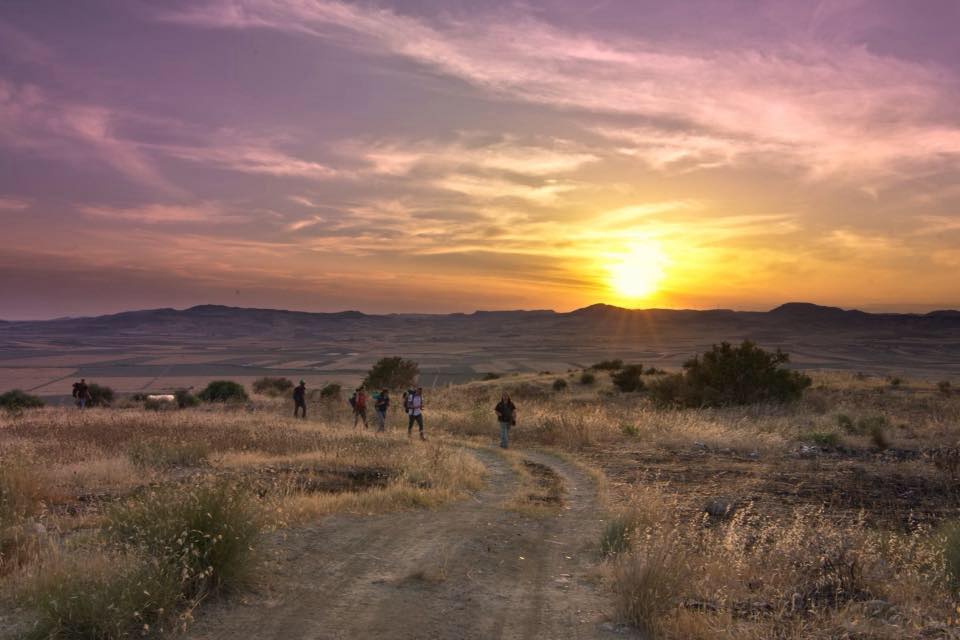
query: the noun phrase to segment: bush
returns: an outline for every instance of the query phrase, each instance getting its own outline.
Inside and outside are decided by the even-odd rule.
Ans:
[[[833,432],[809,432],[803,436],[803,439],[818,446],[829,448],[836,448],[841,444],[842,440],[841,436],[837,433]]]
[[[419,367],[416,362],[398,357],[386,357],[379,360],[369,371],[363,382],[363,386],[369,389],[385,389],[397,390],[411,387],[415,384],[419,373]]]
[[[650,367],[645,370],[644,375],[660,375],[667,374],[665,370],[654,367]]]
[[[600,547],[601,556],[607,557],[619,554],[630,550],[635,529],[636,524],[633,518],[625,515],[621,515],[613,518],[608,522],[601,536]]]
[[[243,386],[233,381],[225,380],[217,380],[209,383],[198,395],[200,399],[206,402],[215,402],[244,401],[248,400],[248,396]]]
[[[850,416],[843,414],[838,414],[836,418],[838,426],[848,432],[853,432],[855,428],[854,423]]]
[[[591,366],[590,369],[599,370],[616,371],[623,368],[624,364],[622,359],[616,359],[614,360],[603,360]]]
[[[660,543],[623,556],[615,565],[613,573],[613,588],[616,599],[616,606],[619,617],[640,630],[647,637],[656,638],[661,636],[664,620],[676,607],[683,588],[687,581],[688,570],[679,563],[683,555],[668,545]]]
[[[714,345],[711,350],[684,363],[684,373],[663,378],[654,386],[653,397],[659,404],[694,407],[740,405],[768,401],[786,402],[798,399],[812,382],[809,377],[799,372],[790,370],[782,366],[789,361],[788,355],[779,350],[773,353],[765,351],[749,341],[745,341],[738,347],[725,342],[720,345]]]
[[[73,560],[44,564],[21,598],[34,614],[35,625],[25,637],[38,639],[63,638],[114,640],[133,637],[156,627],[171,616],[181,598],[175,574],[138,561],[133,557],[118,556],[82,555]]]
[[[630,424],[623,424],[620,429],[622,434],[628,437],[635,437],[639,436],[639,430],[636,425]]]
[[[890,386],[895,388],[901,386],[902,383],[902,379],[898,377],[892,377],[890,380]]]
[[[949,397],[952,393],[952,387],[950,381],[944,380],[937,383],[937,388],[940,393],[941,394]]]
[[[339,383],[329,383],[320,390],[320,397],[324,400],[339,400],[341,396],[342,388]]]
[[[0,408],[11,411],[20,411],[25,409],[38,408],[45,406],[44,401],[38,397],[27,393],[19,389],[15,389],[0,395]]]
[[[200,404],[200,399],[198,398],[187,389],[179,389],[174,392],[175,400],[180,409],[187,408],[196,406]]]
[[[252,388],[255,393],[272,396],[279,396],[287,394],[293,389],[294,383],[290,380],[284,377],[262,377],[253,382]]]
[[[838,418],[838,425],[851,434],[860,435],[871,434],[878,429],[882,430],[888,426],[887,419],[883,416],[872,416],[862,417],[854,421],[848,416],[841,414]]]
[[[565,379],[559,378],[553,381],[552,387],[555,392],[561,392],[567,389],[568,385]]]
[[[218,484],[198,485],[185,491],[181,488],[150,492],[109,510],[106,516],[106,532],[111,540],[156,560],[159,566],[180,577],[180,594],[191,600],[222,590],[230,590],[242,585],[249,574],[251,550],[260,534],[260,517],[247,494],[223,482]]]
[[[114,392],[112,388],[94,383],[88,385],[89,400],[86,406],[95,407],[108,407],[114,401]]]
[[[589,372],[583,372],[580,378],[580,384],[585,385],[593,385],[596,381],[596,377],[593,373]]]
[[[644,370],[642,365],[637,364],[623,367],[611,377],[615,386],[622,392],[635,392],[643,390],[645,386],[642,376]]]
[[[502,377],[498,374],[493,372],[488,372],[483,375],[482,380],[487,381],[496,380]]]

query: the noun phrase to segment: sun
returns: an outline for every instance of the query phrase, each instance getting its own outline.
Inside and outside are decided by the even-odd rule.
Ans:
[[[644,241],[630,245],[625,252],[616,257],[614,261],[608,265],[610,287],[621,297],[628,300],[638,300],[647,298],[656,293],[665,275],[666,257],[659,243],[655,241]]]

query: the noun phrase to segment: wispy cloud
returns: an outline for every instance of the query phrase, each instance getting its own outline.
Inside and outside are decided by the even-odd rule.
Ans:
[[[165,16],[170,20],[206,27],[283,29],[332,40],[373,53],[404,57],[468,82],[501,97],[570,109],[671,120],[689,130],[666,141],[649,133],[638,150],[661,166],[686,157],[722,162],[751,151],[786,150],[788,160],[803,163],[814,176],[852,171],[881,171],[899,162],[931,161],[960,154],[960,128],[949,118],[958,95],[944,85],[941,70],[876,55],[863,47],[807,41],[800,44],[783,43],[760,50],[705,51],[694,46],[610,37],[603,39],[565,31],[521,13],[506,21],[502,14],[480,15],[466,24],[441,17],[428,22],[389,10],[325,0],[233,0],[207,4]]]
[[[31,202],[28,200],[20,198],[5,196],[0,196],[0,211],[21,211],[31,207]]]
[[[230,220],[234,221],[248,219],[246,215],[227,212],[221,205],[214,203],[202,202],[194,204],[153,204],[131,207],[93,206],[84,206],[79,209],[85,215],[96,218],[144,223],[150,225],[170,223],[206,223]]]
[[[88,161],[91,155],[134,181],[169,194],[182,194],[182,191],[161,174],[136,143],[117,135],[116,126],[122,115],[115,111],[101,106],[84,104],[55,99],[36,86],[10,83],[0,78],[0,139],[17,147],[81,163]]]

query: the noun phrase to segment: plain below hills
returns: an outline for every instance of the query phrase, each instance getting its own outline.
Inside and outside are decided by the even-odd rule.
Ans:
[[[313,385],[332,380],[352,385],[379,356],[402,355],[419,361],[426,385],[468,381],[490,373],[550,371],[558,374],[613,357],[666,369],[678,367],[689,357],[720,341],[752,340],[767,348],[781,348],[791,354],[793,365],[810,369],[841,369],[888,375],[906,375],[936,378],[960,375],[960,311],[946,310],[922,314],[874,313],[801,303],[788,303],[766,312],[715,310],[628,309],[600,304],[561,314],[550,310],[484,311],[441,315],[421,314],[370,315],[356,311],[325,313],[204,305],[183,309],[152,309],[92,317],[0,322],[0,390],[17,387],[51,396],[67,394],[72,378],[82,376],[111,384],[119,391],[159,390],[198,385],[218,376],[246,380],[265,375],[304,377]]]

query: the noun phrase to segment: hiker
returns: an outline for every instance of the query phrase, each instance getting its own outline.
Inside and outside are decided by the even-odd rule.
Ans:
[[[405,409],[408,415],[408,437],[412,437],[412,429],[415,422],[419,425],[419,433],[421,440],[425,440],[424,431],[424,424],[422,412],[423,406],[422,387],[418,387],[414,390],[410,390],[404,394],[404,403]]]
[[[368,426],[366,408],[366,394],[363,386],[359,386],[354,392],[349,401],[353,408],[354,422],[354,428],[357,428],[358,420],[362,420],[365,430]]]
[[[90,399],[89,387],[85,381],[85,379],[81,379],[79,383],[77,383],[75,390],[75,396],[77,400],[77,406],[81,409],[85,408]]]
[[[375,397],[375,408],[377,419],[378,432],[384,432],[385,428],[387,411],[390,403],[389,392],[387,389],[383,389]]]
[[[306,419],[306,404],[305,397],[306,388],[305,381],[301,379],[298,386],[293,390],[293,398],[295,405],[294,418],[298,417],[298,414],[302,408],[302,418]]]
[[[504,392],[499,403],[496,405],[495,410],[500,427],[500,446],[505,449],[508,448],[508,436],[510,427],[516,426],[516,412],[517,410],[508,393]]]

